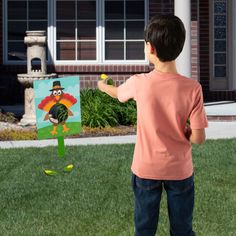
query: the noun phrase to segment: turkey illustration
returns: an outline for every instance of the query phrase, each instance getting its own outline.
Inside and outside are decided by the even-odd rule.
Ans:
[[[52,136],[57,134],[57,127],[60,123],[61,124],[63,128],[62,132],[68,132],[69,130],[70,129],[66,127],[66,120],[67,120],[69,116],[73,116],[73,115],[72,111],[68,108],[71,108],[77,101],[78,100],[71,95],[63,92],[64,88],[61,87],[60,81],[54,81],[53,84],[53,88],[50,90],[52,94],[44,98],[38,106],[38,108],[47,112],[47,113],[44,118],[44,120],[49,120],[53,125],[53,129],[51,132]]]

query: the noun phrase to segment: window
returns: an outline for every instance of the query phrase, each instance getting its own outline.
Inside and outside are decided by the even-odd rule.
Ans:
[[[105,60],[144,60],[144,46],[143,33],[145,22],[145,15],[144,11],[145,7],[144,5],[144,1],[140,0],[135,0],[123,1],[125,0],[118,1],[107,0],[105,3]]]
[[[6,27],[5,42],[7,46],[4,54],[6,63],[18,63],[26,60],[26,46],[24,43],[25,31],[30,30],[44,30],[47,32],[48,46],[48,61],[57,64],[78,64],[121,63],[147,63],[144,54],[144,45],[143,32],[147,17],[147,1],[143,0],[49,0],[5,0],[5,5],[4,10],[6,22]]]
[[[227,4],[226,0],[215,0],[214,5],[214,77],[217,78],[223,78],[227,76],[226,71],[226,60],[227,36],[226,38],[227,30]]]
[[[211,2],[211,20],[212,24],[211,33],[211,46],[212,50],[211,57],[211,81],[210,85],[212,90],[225,90],[229,88],[229,84],[228,77],[229,79],[228,68],[228,55],[227,51],[229,39],[229,34],[228,30],[229,24],[228,20],[229,18],[229,9],[230,5],[229,1],[225,0],[215,0]]]
[[[26,47],[24,43],[25,32],[28,30],[47,30],[48,17],[47,8],[47,0],[34,1],[36,0],[10,0],[5,2],[7,2],[7,6],[6,10],[7,20],[6,24],[7,24],[5,35],[6,39],[7,55],[5,56],[7,61],[13,61],[26,60]]]
[[[95,0],[91,1],[57,1],[56,6],[56,44],[57,48],[56,53],[56,60],[72,60],[76,61],[81,60],[96,60],[96,1]]]

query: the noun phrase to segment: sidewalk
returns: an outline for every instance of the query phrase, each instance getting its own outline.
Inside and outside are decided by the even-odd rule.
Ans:
[[[88,145],[111,144],[120,144],[135,143],[136,137],[136,135],[127,135],[123,136],[113,136],[99,137],[83,138],[79,138],[69,139],[65,138],[65,145],[69,146],[78,145]],[[215,121],[217,122],[210,121],[209,126],[206,130],[206,135],[207,139],[231,138],[235,138],[236,136],[236,121],[234,122],[225,122]],[[38,147],[55,146],[57,145],[57,141],[58,140],[55,139],[51,140],[43,140],[37,141],[39,140],[25,141],[0,141],[0,149],[3,148],[11,148],[34,147]]]
[[[205,103],[205,109],[208,117],[214,118],[215,117],[214,121],[209,121],[209,126],[206,130],[206,138],[209,139],[232,138],[236,138],[236,119],[232,119],[229,121],[223,121],[224,117],[228,120],[230,116],[231,117],[236,118],[236,102],[218,102],[214,103]],[[99,137],[83,138],[79,138],[69,139],[65,138],[65,145],[69,146],[72,145],[88,145],[111,144],[118,144],[135,143],[136,135],[126,135],[124,136],[113,136]],[[43,140],[37,141],[39,140],[25,141],[0,141],[0,148],[13,148],[32,147],[36,147],[57,146],[57,140],[55,139],[53,140]],[[222,118],[219,120],[218,118]]]
[[[236,102],[232,101],[224,101],[222,102],[216,102],[206,103],[204,104],[206,112],[208,117],[218,117],[216,116],[225,117],[231,116],[236,117]]]

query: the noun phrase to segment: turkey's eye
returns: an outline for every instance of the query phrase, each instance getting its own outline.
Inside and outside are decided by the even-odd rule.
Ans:
[[[54,90],[53,93],[54,96],[57,96],[58,95],[57,91]]]
[[[62,92],[61,90],[58,90],[57,93],[59,96],[63,93]]]

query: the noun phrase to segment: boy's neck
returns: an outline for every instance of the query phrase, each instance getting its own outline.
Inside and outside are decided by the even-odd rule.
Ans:
[[[169,73],[178,74],[178,72],[176,66],[175,60],[166,62],[161,62],[157,57],[157,60],[153,63],[155,67],[156,70],[163,73]]]

